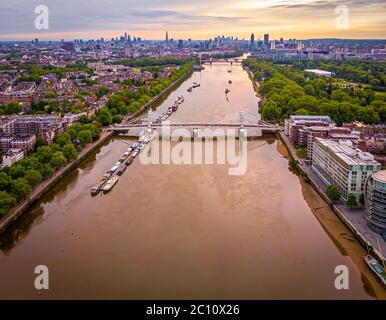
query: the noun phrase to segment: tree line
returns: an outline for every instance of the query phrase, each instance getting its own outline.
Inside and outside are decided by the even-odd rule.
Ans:
[[[91,124],[75,124],[62,133],[58,134],[51,145],[45,145],[40,141],[36,144],[35,151],[23,159],[9,167],[4,167],[0,172],[0,218],[19,202],[27,198],[34,188],[42,182],[50,177],[58,170],[69,162],[78,158],[78,153],[88,144],[98,139],[100,134],[101,129],[97,125]]]
[[[301,67],[299,63],[293,65],[281,64],[275,64],[271,62],[252,58],[248,58],[242,63],[253,73],[254,79],[262,82],[260,86],[259,91],[264,97],[261,105],[259,111],[264,119],[274,121],[281,121],[293,114],[300,115],[328,115],[339,125],[357,120],[369,124],[377,124],[386,122],[386,96],[384,92],[380,91],[376,91],[371,87],[364,87],[361,89],[355,90],[351,88],[344,89],[339,87],[337,79],[333,78],[322,78],[311,75],[305,73],[303,68],[310,66],[305,62]],[[378,83],[382,83],[383,75],[379,75]],[[377,69],[371,61],[371,68]],[[365,63],[364,60],[361,65]],[[332,64],[335,62],[328,62]]]
[[[151,99],[159,94],[174,82],[189,72],[192,68],[193,64],[190,61],[182,65],[177,69],[172,71],[168,79],[164,79],[160,78],[154,79],[148,81],[149,86],[147,90],[146,84],[143,84],[134,91],[132,86],[125,83],[121,84],[122,89],[114,93],[109,99],[105,108],[103,108],[96,112],[95,118],[104,126],[106,126],[112,123],[120,123],[122,115],[126,115],[130,113],[135,113],[140,110],[142,106],[151,100]]]

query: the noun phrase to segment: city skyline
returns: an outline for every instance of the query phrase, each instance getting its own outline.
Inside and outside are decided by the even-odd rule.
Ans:
[[[33,23],[37,16],[34,12],[35,6],[42,4],[36,0],[30,1],[18,0],[0,3],[0,40],[29,40],[35,38],[43,40],[55,40],[60,39],[71,40],[75,38],[92,39],[103,37],[108,39],[128,32],[132,35],[151,40],[165,40],[165,31],[169,30],[169,38],[180,39],[206,40],[221,35],[249,39],[251,33],[255,33],[256,40],[262,39],[264,33],[269,33],[271,39],[288,38],[304,39],[315,38],[378,39],[386,38],[386,28],[384,22],[385,5],[382,0],[365,1],[359,0],[350,0],[343,3],[335,0],[318,1],[314,0],[298,0],[289,2],[285,0],[253,1],[214,0],[207,2],[200,0],[194,5],[173,0],[162,1],[154,0],[141,1],[133,0],[115,0],[108,7],[100,0],[93,1],[92,6],[87,2],[76,3],[72,0],[62,3],[56,0],[51,0],[45,4],[49,10],[49,30],[36,30]],[[340,5],[344,5],[347,10],[348,24],[340,28],[335,25],[342,11],[334,11]]]

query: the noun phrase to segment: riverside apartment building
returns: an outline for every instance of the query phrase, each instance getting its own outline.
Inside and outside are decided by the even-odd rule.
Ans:
[[[352,141],[347,140],[335,141],[316,137],[314,141],[312,163],[312,169],[322,180],[325,184],[335,186],[339,191],[343,200],[347,200],[348,194],[353,193],[359,201],[360,195],[364,193],[366,183],[368,178],[375,172],[381,170],[381,164],[377,162],[371,154],[360,150],[353,146]]]

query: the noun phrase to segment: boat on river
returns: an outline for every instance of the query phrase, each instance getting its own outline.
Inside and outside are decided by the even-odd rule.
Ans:
[[[139,151],[139,149],[138,149],[134,150],[134,151],[131,156],[134,158],[138,155]]]
[[[132,164],[134,158],[130,156],[127,160],[126,159],[125,165],[128,166],[131,164]]]
[[[379,263],[377,259],[376,259],[369,254],[364,257],[365,262],[377,277],[383,284],[386,288],[386,272],[384,267]]]
[[[103,188],[103,191],[106,192],[110,191],[113,187],[118,181],[118,176],[113,176],[113,177],[109,179],[106,183]]]
[[[186,90],[189,92],[192,92],[193,88],[194,87],[190,87]]]
[[[367,246],[367,255],[363,257],[366,263],[376,276],[382,283],[385,288],[386,286],[386,266],[384,261],[381,262],[383,262],[383,266],[379,263],[377,259],[372,256],[369,252],[369,248]],[[376,238],[377,243],[379,252],[380,252],[382,256],[382,252],[378,238]]]
[[[178,97],[175,103],[178,105],[184,102],[184,98],[183,95],[182,95],[178,96]]]
[[[100,187],[99,186],[95,186],[91,188],[91,194],[92,196],[96,196],[100,191]]]
[[[118,175],[122,175],[126,169],[127,167],[124,163],[118,168],[117,173]]]

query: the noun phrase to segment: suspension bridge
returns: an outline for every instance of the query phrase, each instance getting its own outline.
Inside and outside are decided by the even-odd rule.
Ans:
[[[187,130],[194,135],[200,130],[211,129],[211,130],[222,129],[225,131],[228,129],[232,129],[236,131],[236,136],[238,136],[241,130],[247,133],[248,138],[255,137],[259,137],[265,134],[272,134],[277,132],[280,130],[278,125],[261,120],[259,116],[255,114],[247,113],[241,110],[235,114],[231,114],[221,120],[213,121],[209,120],[204,122],[180,120],[175,117],[169,117],[164,114],[157,111],[153,111],[149,110],[149,112],[126,122],[121,124],[115,124],[106,129],[115,133],[124,133],[127,135],[137,137],[143,135],[145,131],[156,131],[160,137],[168,130],[168,134],[173,134],[173,131],[177,129],[183,129]]]

